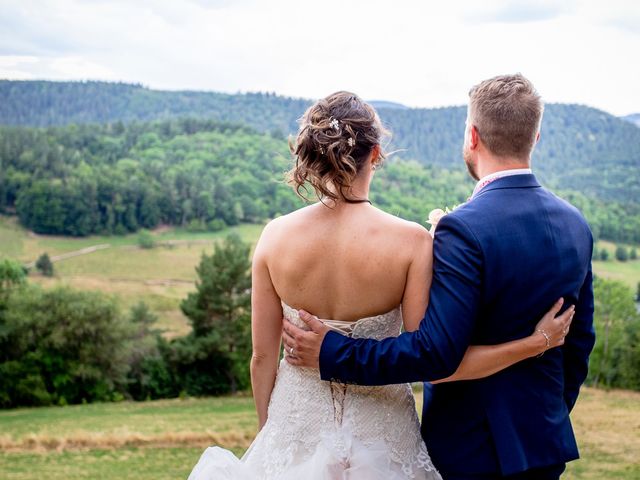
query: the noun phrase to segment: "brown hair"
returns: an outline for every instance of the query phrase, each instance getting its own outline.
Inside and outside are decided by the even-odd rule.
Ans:
[[[308,194],[307,183],[311,185],[319,199],[350,200],[349,193],[352,183],[364,166],[373,148],[381,143],[382,137],[387,134],[375,110],[356,95],[345,91],[339,91],[328,96],[309,107],[300,120],[300,128],[295,143],[289,142],[290,150],[295,158],[295,166],[288,174],[288,181],[295,189],[299,196],[306,199]],[[381,151],[378,162],[384,159],[384,155]]]
[[[521,74],[503,75],[486,80],[475,86],[470,90],[469,119],[476,128],[483,143],[493,154],[499,157],[514,157],[527,160],[535,144],[543,112],[543,103],[532,83]]]

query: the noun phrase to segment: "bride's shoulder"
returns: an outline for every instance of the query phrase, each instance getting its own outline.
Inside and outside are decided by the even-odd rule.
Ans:
[[[425,227],[417,222],[409,221],[385,212],[381,210],[378,210],[378,214],[383,226],[387,232],[394,234],[402,238],[404,244],[408,240],[419,245],[431,245],[433,241],[433,237]]]
[[[428,234],[428,230],[422,225],[416,222],[404,219],[394,215],[390,214],[379,209],[376,208],[378,217],[390,227],[399,232],[406,233],[411,233],[417,235],[421,235]]]
[[[311,210],[314,208],[314,205],[310,205],[284,215],[279,216],[271,220],[264,226],[258,242],[263,244],[274,241],[276,239],[284,235],[288,235],[292,230],[298,230],[303,229],[305,225],[309,223]]]

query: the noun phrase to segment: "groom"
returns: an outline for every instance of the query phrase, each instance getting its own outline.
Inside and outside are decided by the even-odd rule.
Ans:
[[[594,344],[591,259],[593,240],[587,223],[576,209],[540,186],[530,169],[530,155],[538,138],[543,105],[532,84],[520,74],[500,76],[484,81],[471,90],[463,153],[470,175],[479,181],[470,200],[440,220],[434,239],[434,273],[429,306],[418,331],[383,340],[351,339],[331,331],[310,314],[302,314],[312,331],[305,332],[286,322],[283,336],[287,350],[296,352],[286,360],[295,365],[319,367],[322,379],[366,385],[379,385],[440,379],[453,374],[470,344],[496,344],[530,335],[539,319],[562,293],[566,304],[576,304],[575,316],[565,344],[484,379],[425,385],[422,433],[433,461],[445,480],[516,479],[558,479],[568,461],[578,458],[578,451],[569,416],[587,373],[588,358]]]

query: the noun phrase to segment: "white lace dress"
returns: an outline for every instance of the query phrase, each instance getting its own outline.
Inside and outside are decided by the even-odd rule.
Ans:
[[[280,364],[268,411],[268,420],[242,458],[238,459],[233,453],[218,447],[210,447],[205,451],[189,476],[189,480],[288,480],[316,479],[381,480],[407,479],[442,480],[432,463],[420,434],[419,422],[411,389],[408,384],[368,387],[321,381],[318,370],[291,366],[283,359]],[[385,314],[361,319],[356,322],[331,322],[331,327],[355,338],[370,338],[381,339],[398,335],[402,324],[402,315],[399,307]],[[297,311],[283,303],[284,317],[304,329],[306,325],[299,319]]]

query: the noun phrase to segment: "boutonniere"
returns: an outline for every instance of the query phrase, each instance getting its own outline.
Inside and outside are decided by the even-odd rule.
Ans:
[[[429,213],[428,218],[426,222],[431,225],[429,232],[434,235],[436,227],[440,220],[445,216],[460,206],[461,205],[456,205],[451,208],[447,207],[446,206],[444,210],[439,208],[433,210]]]

